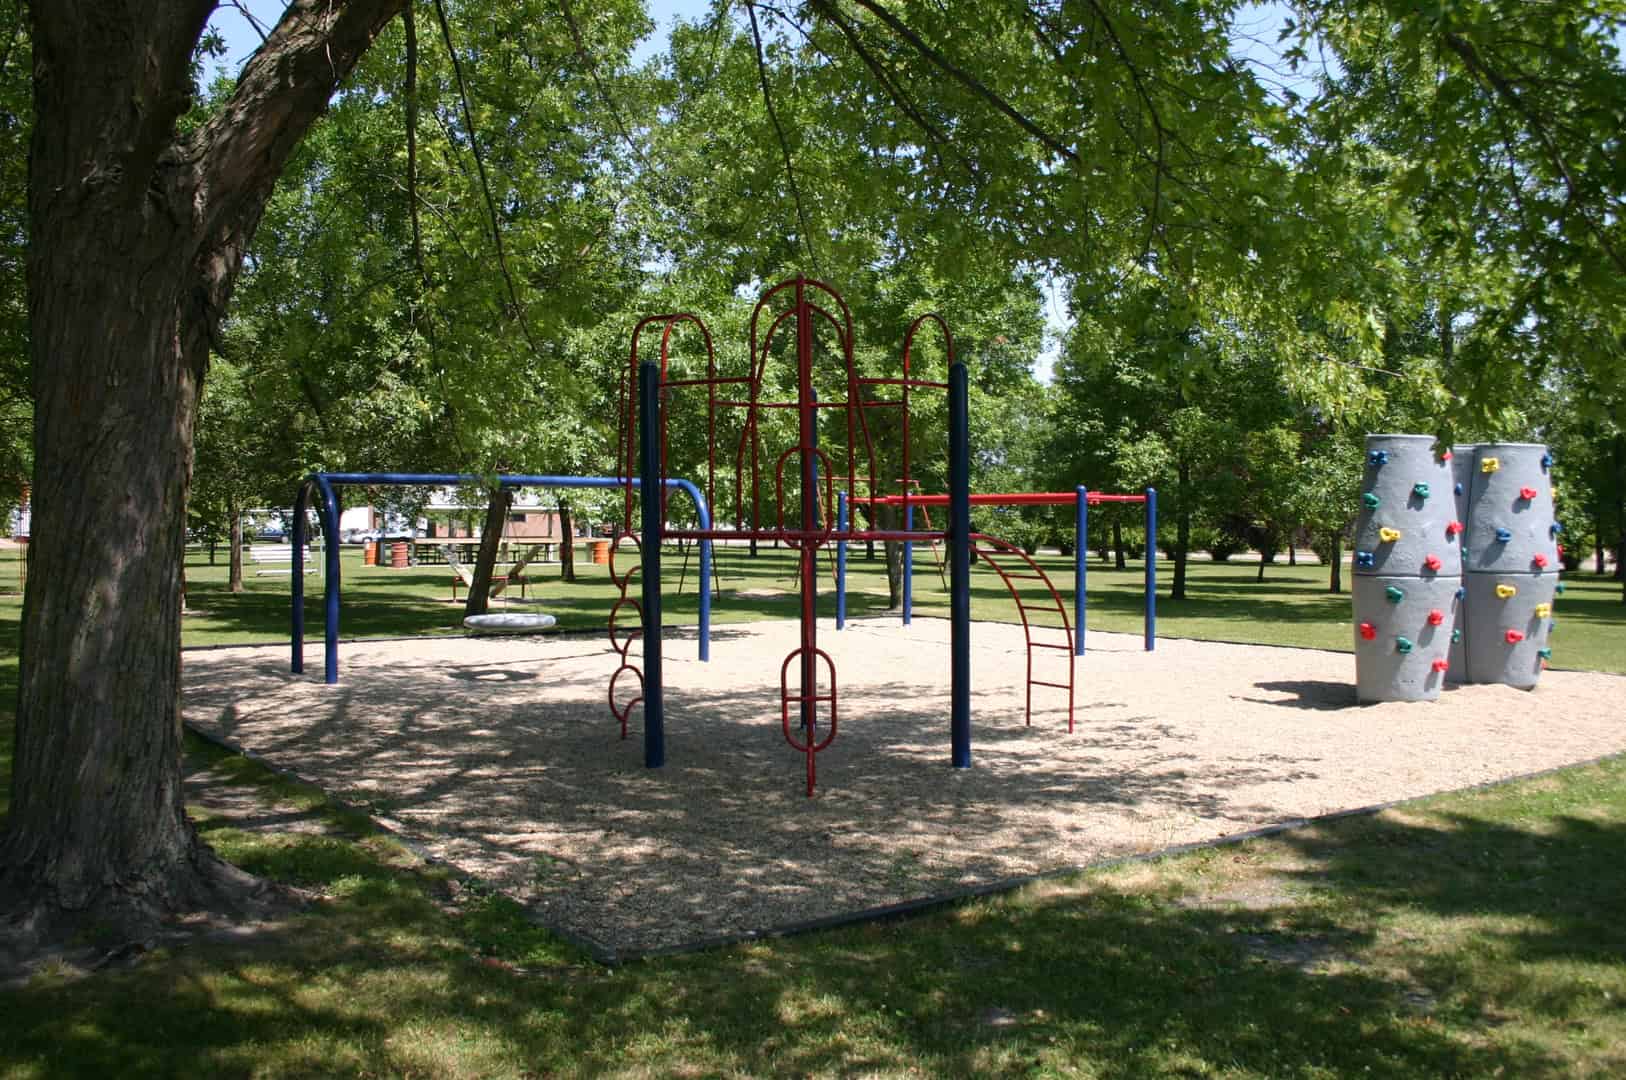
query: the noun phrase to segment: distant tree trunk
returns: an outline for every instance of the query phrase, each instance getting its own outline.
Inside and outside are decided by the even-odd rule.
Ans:
[[[24,597],[11,800],[0,844],[0,943],[23,950],[90,931],[127,940],[146,936],[169,914],[205,909],[238,914],[252,909],[256,880],[217,859],[184,814],[180,762],[180,588],[195,419],[210,343],[226,310],[247,246],[280,171],[337,86],[404,0],[293,0],[215,117],[183,132],[177,122],[193,102],[192,55],[213,4],[30,4],[35,118],[29,158],[27,271],[35,460],[33,568]]]
[[[1289,533],[1289,540],[1287,548],[1288,554],[1288,563],[1290,567],[1297,567],[1296,552],[1299,527],[1295,526]]]
[[[1121,522],[1115,514],[1112,524],[1112,542],[1114,554],[1114,564],[1116,569],[1121,570],[1125,569],[1127,564],[1125,547],[1123,539]]]
[[[229,536],[229,591],[235,594],[242,593],[245,587],[243,569],[243,536],[241,510],[234,497],[227,503],[230,517]]]
[[[562,580],[572,583],[576,581],[575,562],[574,532],[571,508],[568,501],[561,499],[559,503],[560,526],[561,530],[560,551],[561,572]]]
[[[903,599],[903,543],[895,541],[885,541],[883,545],[888,585],[888,610],[901,610]],[[899,514],[896,508],[889,506],[876,507],[877,528],[884,532],[901,528],[898,522]]]
[[[514,496],[511,488],[498,488],[492,491],[485,518],[472,581],[468,591],[465,606],[465,615],[485,614],[489,608],[489,594],[499,549]]]
[[[1614,484],[1614,505],[1616,534],[1614,578],[1622,583],[1622,602],[1626,604],[1626,436],[1617,433],[1612,444],[1612,457]]]
[[[1191,525],[1190,464],[1182,459],[1177,468],[1177,490],[1179,498],[1179,509],[1176,516],[1176,548],[1174,554],[1174,569],[1170,596],[1172,600],[1186,600],[1187,566]],[[1153,555],[1149,550],[1146,554],[1150,559]],[[1148,536],[1148,547],[1151,540]]]
[[[1601,498],[1594,508],[1593,523],[1595,574],[1601,577],[1605,572],[1605,550],[1604,543],[1605,515]]]
[[[209,564],[212,568],[216,563],[216,555],[218,543],[218,535],[212,528],[208,534],[208,542]]]
[[[1341,551],[1341,538],[1342,529],[1334,531],[1331,537],[1329,591],[1334,594],[1342,593],[1341,570],[1342,566]]]

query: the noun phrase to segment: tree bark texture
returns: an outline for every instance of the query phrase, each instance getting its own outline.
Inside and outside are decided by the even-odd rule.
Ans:
[[[214,1],[157,4],[58,0],[31,5],[36,117],[30,152],[28,282],[35,420],[34,566],[25,594],[11,807],[0,846],[0,918],[15,940],[53,935],[74,923],[98,922],[125,933],[150,929],[163,914],[206,907],[228,910],[253,881],[216,860],[185,819],[180,786],[180,618],[184,531],[196,410],[208,352],[263,206],[290,153],[382,25],[404,0],[301,0],[291,4],[268,41],[246,66],[232,99],[216,117],[184,135],[176,129],[192,93],[191,55]]]
[[[499,549],[514,496],[513,489],[497,488],[491,491],[476,561],[473,578],[466,598],[465,615],[485,614],[489,608],[490,591]]]
[[[228,588],[231,593],[238,594],[244,592],[242,510],[234,497],[228,501],[228,511],[230,516],[229,537],[229,575]]]
[[[1186,599],[1186,586],[1191,524],[1191,488],[1190,465],[1182,459],[1177,468],[1177,490],[1179,494],[1179,507],[1176,517],[1176,540],[1170,598],[1177,601]],[[1148,550],[1146,557],[1151,559],[1152,553]]]
[[[562,499],[559,504],[559,517],[561,534],[560,541],[560,556],[562,581],[573,583],[576,579],[574,558],[575,552],[572,513],[568,501]]]

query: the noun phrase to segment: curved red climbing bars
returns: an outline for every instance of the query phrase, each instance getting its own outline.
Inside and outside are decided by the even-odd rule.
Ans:
[[[1033,686],[1043,686],[1067,690],[1068,733],[1074,731],[1074,690],[1073,631],[1064,605],[1048,576],[1033,558],[1016,546],[998,538],[982,534],[971,534],[971,552],[997,572],[1015,600],[1022,622],[1026,647],[1026,724],[1031,725]],[[1030,607],[1024,600],[1016,585],[1016,580],[1035,580],[1042,583],[1054,609],[1060,615],[1065,642],[1059,643],[1034,640],[1034,631],[1048,628],[1034,625],[1029,616]],[[1038,649],[1062,651],[1067,662],[1067,682],[1061,683],[1034,678],[1034,658]],[[1026,570],[1010,570],[1001,561],[1023,565]]]

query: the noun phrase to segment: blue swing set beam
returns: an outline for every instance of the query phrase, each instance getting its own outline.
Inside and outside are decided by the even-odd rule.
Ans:
[[[308,541],[306,515],[313,491],[319,496],[315,508],[325,538],[325,601],[324,605],[325,683],[334,685],[338,680],[338,645],[341,587],[338,533],[339,505],[336,486],[464,486],[484,483],[486,479],[472,474],[428,473],[379,473],[313,473],[299,487],[294,506],[294,551],[302,551]],[[587,489],[622,489],[626,482],[623,478],[538,475],[502,475],[497,478],[499,488],[512,489],[535,487]],[[298,675],[304,672],[304,583],[303,560],[294,558],[291,594],[291,671]],[[712,544],[708,538],[700,540],[699,660],[709,661]],[[703,495],[692,482],[677,478],[667,478],[665,486],[686,492],[694,502],[699,530],[711,530],[710,510]],[[641,486],[641,478],[633,477],[632,485]]]

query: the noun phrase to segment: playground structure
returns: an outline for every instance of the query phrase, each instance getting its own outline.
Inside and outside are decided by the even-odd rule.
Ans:
[[[970,505],[982,503],[1076,504],[1081,542],[1090,501],[1144,502],[1148,522],[1146,648],[1153,647],[1156,495],[1091,496],[1086,493],[970,496],[967,373],[945,321],[935,313],[918,316],[905,332],[900,375],[869,377],[857,373],[852,314],[841,297],[825,283],[798,277],[766,289],[750,316],[748,372],[720,375],[710,331],[697,316],[683,312],[648,317],[634,327],[622,393],[622,433],[617,457],[625,485],[621,529],[611,551],[630,539],[639,550],[640,600],[629,596],[634,572],[611,573],[621,591],[615,611],[631,605],[640,618],[643,668],[631,660],[632,631],[618,637],[612,614],[611,640],[622,662],[610,679],[610,704],[625,737],[631,708],[643,703],[645,766],[661,767],[665,760],[660,597],[661,547],[664,539],[777,541],[798,552],[801,638],[780,664],[780,697],[783,737],[805,757],[808,796],[816,785],[816,756],[833,742],[839,727],[839,695],[834,661],[818,644],[816,610],[819,551],[837,545],[838,628],[844,624],[846,546],[852,542],[897,541],[911,562],[913,544],[944,542],[948,549],[950,609],[950,759],[954,768],[970,767],[970,566],[973,555],[993,567],[1016,599],[1028,645],[1028,720],[1034,685],[1067,689],[1072,730],[1073,655],[1083,649],[1059,596],[1041,567],[1013,545],[970,531]],[[703,392],[706,412],[705,499],[715,507],[720,427],[734,417],[732,528],[670,528],[666,519],[671,412],[683,396]],[[947,495],[920,495],[913,467],[911,393],[942,390],[948,396]],[[1038,642],[1016,580],[1038,581],[1061,620],[1066,643]],[[948,370],[947,382],[920,378],[910,370],[916,335],[931,323],[940,331]],[[878,485],[873,423],[895,435],[901,466],[893,494]],[[673,372],[673,334],[691,327],[699,333],[704,355],[703,374],[684,375]],[[847,513],[851,505],[902,507],[904,528],[859,528]],[[1067,683],[1033,678],[1034,649],[1057,649],[1068,657]],[[945,528],[914,529],[913,509],[944,505],[950,510]],[[1085,544],[1079,543],[1074,621],[1083,627]],[[794,356],[794,381],[770,377],[770,361],[785,352]],[[642,498],[637,530],[633,529],[633,485],[662,490],[661,499]],[[774,430],[775,410],[794,410],[794,437]],[[659,329],[658,358],[639,359],[644,334]],[[637,680],[639,693],[616,698],[623,676]],[[821,423],[844,467],[838,468],[821,439]],[[765,476],[771,476],[770,498],[763,491]],[[773,435],[789,445],[768,446]]]
[[[470,474],[379,473],[314,473],[301,483],[295,498],[293,517],[293,548],[300,551],[306,542],[307,512],[315,495],[315,509],[323,534],[333,540],[325,545],[324,650],[325,683],[338,683],[338,646],[342,588],[338,538],[338,523],[341,509],[337,489],[342,486],[461,486],[485,483],[486,479]],[[540,475],[504,475],[496,478],[499,488],[547,487],[554,488],[618,489],[627,485],[623,478]],[[291,671],[298,675],[304,672],[304,568],[295,559],[291,586]],[[709,660],[711,597],[709,589],[701,587],[699,602],[699,660]],[[698,521],[704,526],[711,522],[709,504],[694,485],[680,479],[667,480],[666,487],[681,490],[693,500]],[[710,541],[700,543],[700,571],[702,583],[708,580],[712,556]]]

